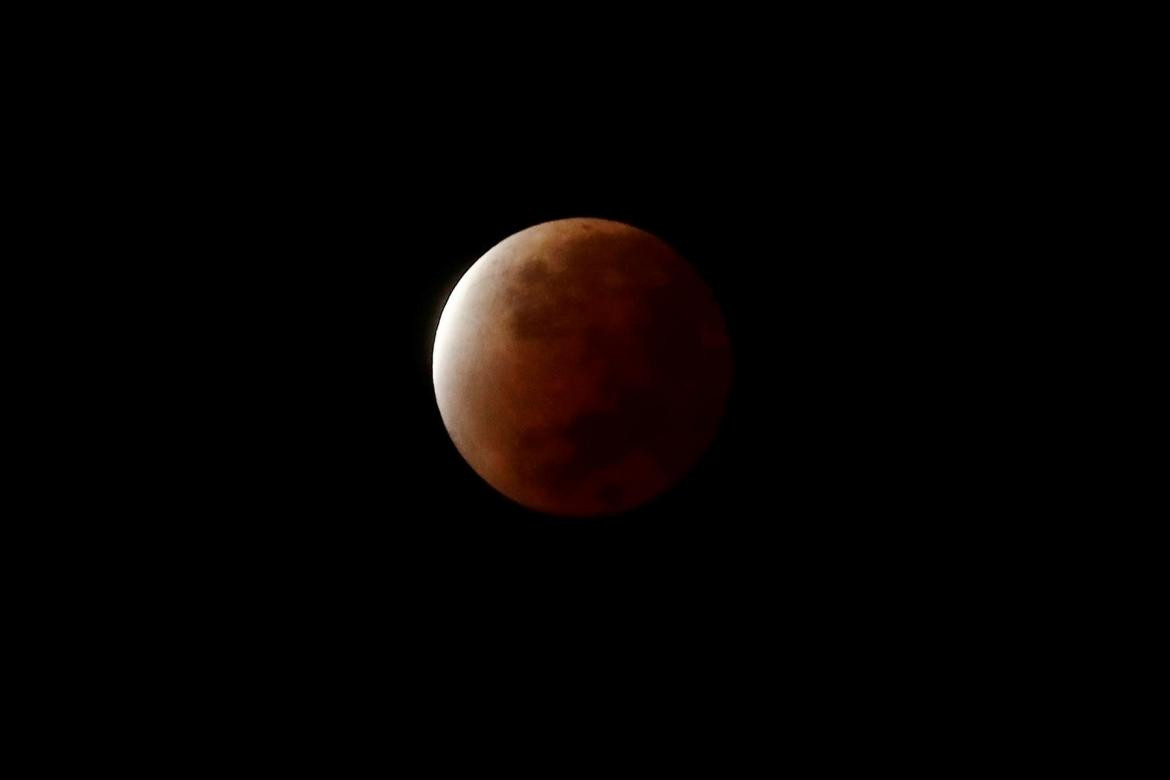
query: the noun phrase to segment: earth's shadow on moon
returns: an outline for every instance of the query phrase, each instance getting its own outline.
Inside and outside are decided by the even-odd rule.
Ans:
[[[590,390],[569,417],[489,430],[497,439],[506,437],[511,458],[504,478],[476,464],[474,446],[454,414],[438,416],[486,489],[522,522],[575,528],[648,523],[685,493],[693,492],[712,451],[718,450],[724,405],[731,403],[733,361],[728,331],[712,291],[696,270],[659,239],[636,229],[632,234],[607,232],[610,224],[573,219],[574,239],[555,259],[537,252],[499,269],[494,284],[503,286],[502,305],[493,309],[492,328],[507,330],[491,337],[556,353],[558,349],[574,349],[573,369],[590,382]],[[462,391],[462,403],[482,411],[500,403],[490,383],[472,383]],[[477,261],[465,264],[432,317],[436,328],[457,284],[469,274]],[[521,500],[516,496],[576,496],[566,502]],[[593,261],[596,257],[634,259],[619,266]],[[624,329],[616,329],[602,315],[617,317]],[[508,379],[538,383],[545,378],[520,376]]]

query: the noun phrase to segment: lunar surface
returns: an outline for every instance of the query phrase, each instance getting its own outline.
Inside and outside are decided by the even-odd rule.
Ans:
[[[451,293],[440,318],[433,353],[433,378],[440,414],[454,445],[475,471],[501,493],[529,508],[557,515],[584,516],[618,513],[640,505],[673,486],[690,470],[713,439],[721,419],[731,380],[731,353],[727,329],[713,294],[694,269],[671,247],[653,235],[619,222],[580,218],[543,223],[514,234],[491,249],[468,270]]]

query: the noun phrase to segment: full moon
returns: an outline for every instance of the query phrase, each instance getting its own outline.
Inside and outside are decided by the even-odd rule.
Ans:
[[[716,435],[730,386],[732,367],[729,334],[715,297],[695,269],[664,241],[633,226],[601,219],[579,218],[542,223],[508,237],[477,260],[459,281],[445,304],[435,337],[432,366],[435,393],[442,420],[456,448],[475,471],[499,492],[528,508],[564,517],[613,514],[637,507],[669,489],[688,473]]]

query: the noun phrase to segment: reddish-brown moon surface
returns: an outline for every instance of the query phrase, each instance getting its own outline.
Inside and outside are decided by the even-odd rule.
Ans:
[[[433,380],[441,417],[457,449],[479,475],[500,492],[526,507],[557,515],[586,516],[620,512],[638,506],[671,487],[689,471],[713,439],[721,419],[731,379],[731,354],[727,328],[713,294],[694,269],[672,247],[645,231],[614,221],[580,218],[543,223],[521,231],[500,242],[472,265],[453,290],[440,317],[433,353]]]

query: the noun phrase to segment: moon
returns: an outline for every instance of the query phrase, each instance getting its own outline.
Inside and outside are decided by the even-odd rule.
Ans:
[[[631,225],[601,219],[572,218],[537,224],[504,239],[476,261],[455,286],[442,311],[435,337],[432,361],[434,389],[442,420],[456,448],[471,467],[496,490],[525,507],[554,515],[582,517],[613,514],[636,508],[669,489],[688,473],[717,434],[731,383],[732,361],[728,330],[714,295],[695,269],[664,241]]]

